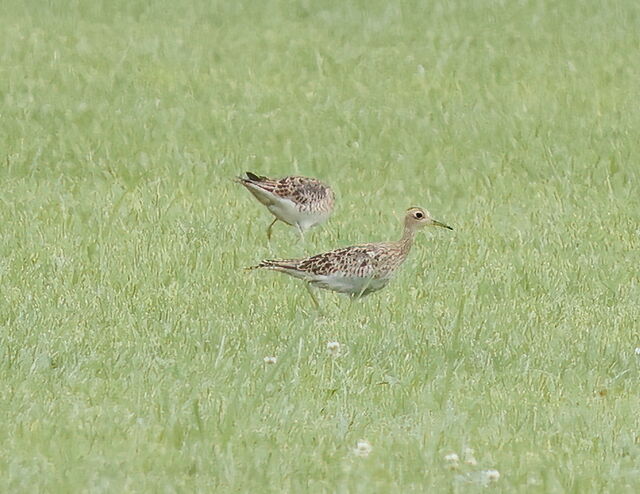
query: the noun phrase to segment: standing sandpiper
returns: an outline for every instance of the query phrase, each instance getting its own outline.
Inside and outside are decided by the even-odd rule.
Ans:
[[[332,213],[334,205],[334,194],[330,187],[315,179],[297,176],[289,176],[278,180],[256,175],[250,172],[246,172],[246,177],[238,177],[237,181],[246,187],[275,217],[267,230],[267,236],[270,240],[273,225],[279,220],[289,225],[296,227],[302,238],[305,231],[326,221]]]
[[[360,297],[382,289],[388,283],[407,256],[412,246],[415,234],[420,229],[426,226],[438,226],[452,230],[451,227],[432,218],[428,212],[418,207],[413,207],[407,210],[404,221],[404,230],[401,239],[397,241],[357,245],[334,250],[303,259],[275,260],[266,260],[249,269],[264,268],[282,272],[305,281],[310,285],[325,289],[347,294],[353,297]],[[311,292],[317,306],[317,301]]]

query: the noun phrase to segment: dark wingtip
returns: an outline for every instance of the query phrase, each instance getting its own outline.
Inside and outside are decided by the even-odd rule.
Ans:
[[[250,180],[257,181],[261,181],[265,179],[265,177],[262,177],[255,174],[251,172],[247,171],[245,173],[248,179]]]
[[[262,260],[259,264],[245,268],[244,269],[245,271],[249,271],[262,268],[272,269],[275,268],[290,268],[283,261],[275,260]]]
[[[273,263],[277,261],[267,260],[262,260],[256,265],[250,266],[243,269],[246,271],[248,271],[268,267],[266,268],[273,266]]]

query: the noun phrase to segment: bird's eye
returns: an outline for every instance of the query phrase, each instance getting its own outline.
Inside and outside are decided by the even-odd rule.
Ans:
[[[422,212],[416,212],[415,215],[414,215],[416,219],[420,219],[424,216]]]

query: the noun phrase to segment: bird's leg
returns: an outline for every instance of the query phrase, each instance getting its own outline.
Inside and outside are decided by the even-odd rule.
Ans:
[[[370,278],[358,293],[354,294],[353,293],[352,299],[362,298],[368,289],[372,281],[372,278]]]
[[[269,226],[267,230],[267,237],[268,241],[270,241],[272,233],[272,228],[274,224],[278,221],[278,218],[275,218],[271,224]]]
[[[311,286],[309,282],[305,283],[305,286],[315,306],[318,311],[321,311],[321,308],[316,296],[315,295]]]
[[[304,232],[300,225],[297,223],[296,222],[296,227],[299,234],[299,236],[301,241],[304,241]]]

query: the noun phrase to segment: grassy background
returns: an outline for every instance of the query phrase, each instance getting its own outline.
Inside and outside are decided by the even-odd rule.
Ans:
[[[639,194],[640,6],[635,1],[513,1],[355,2],[73,1],[8,0],[0,12],[0,225],[0,490],[7,492],[390,492],[471,492],[483,490],[476,473],[490,468],[501,471],[493,490],[504,492],[639,492],[640,484],[639,318],[640,204]],[[296,257],[351,243],[397,238],[403,210],[412,205],[423,206],[456,229],[422,234],[407,265],[390,286],[358,303],[324,292],[324,315],[316,314],[300,282],[272,273],[245,273],[240,269],[266,257]],[[270,215],[229,178],[245,170],[276,176],[294,172],[319,177],[334,185],[340,199],[333,219],[299,243],[294,230],[277,225],[271,246],[265,241]],[[442,457],[473,447],[479,465],[449,470]],[[365,459],[352,451],[358,439],[368,439],[374,451]],[[342,343],[343,355],[332,361],[325,348],[332,339]],[[278,356],[275,366],[262,363],[267,355]]]

